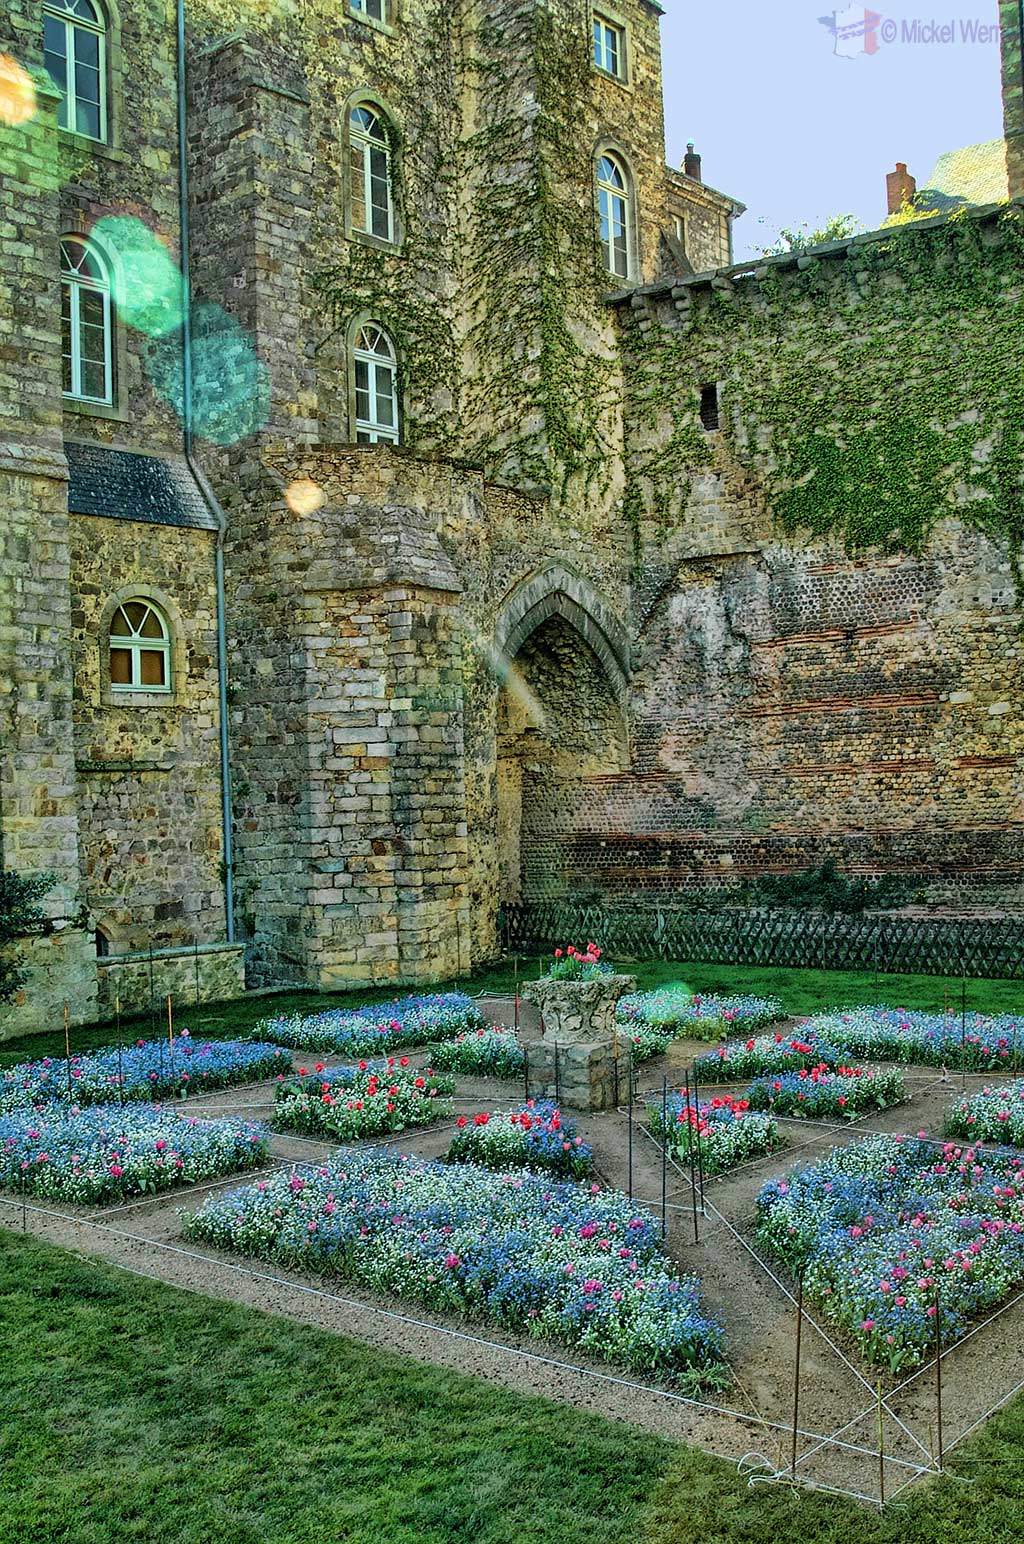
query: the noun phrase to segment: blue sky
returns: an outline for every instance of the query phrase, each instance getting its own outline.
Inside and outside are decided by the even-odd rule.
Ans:
[[[668,160],[679,166],[689,138],[703,155],[703,179],[749,206],[735,226],[737,261],[770,243],[781,226],[819,225],[833,213],[853,213],[867,228],[875,228],[885,216],[885,173],[903,160],[922,185],[940,152],[1002,136],[998,44],[962,41],[962,24],[995,24],[998,0],[877,0],[876,13],[881,16],[875,53],[836,58],[833,37],[817,18],[831,12],[832,0],[666,0],[662,28]],[[953,44],[904,40],[913,20],[956,24]]]

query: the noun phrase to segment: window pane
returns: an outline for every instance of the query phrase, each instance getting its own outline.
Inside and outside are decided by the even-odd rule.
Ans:
[[[383,0],[365,0],[365,10],[367,15],[377,20],[384,20]]]
[[[83,397],[105,402],[108,394],[105,365],[101,362],[83,360],[81,368],[82,384],[82,393]]]
[[[76,132],[95,139],[100,139],[100,120],[98,103],[78,98],[76,102],[76,113],[75,124]]]
[[[140,601],[128,601],[120,610],[120,614],[126,617],[129,624],[131,633],[137,633],[140,629],[148,609],[145,603]]]
[[[394,382],[393,373],[389,368],[381,366],[376,370],[376,422],[387,427],[393,427],[395,422],[394,411]]]
[[[151,607],[147,613],[141,628],[141,636],[149,638],[163,638],[164,634],[160,619]]]
[[[112,684],[121,685],[131,684],[131,655],[129,649],[117,648],[110,648],[110,679]]]
[[[150,686],[162,686],[166,684],[165,677],[165,657],[164,652],[146,649],[139,652],[141,685]]]
[[[350,155],[351,209],[352,225],[354,229],[364,231],[368,230],[365,185],[365,158],[363,145],[356,143],[351,146]]]
[[[363,444],[373,443],[373,436],[365,430],[360,430],[357,432],[356,443]]]
[[[99,67],[99,51],[100,41],[98,35],[81,28],[74,28],[75,57],[79,68],[88,68],[98,73]]]

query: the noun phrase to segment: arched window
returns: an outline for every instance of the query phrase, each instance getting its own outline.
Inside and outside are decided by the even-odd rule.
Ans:
[[[361,327],[355,337],[353,353],[356,443],[399,442],[399,425],[396,357],[394,347],[386,332],[377,323],[369,322]]]
[[[349,121],[350,189],[351,229],[393,243],[395,226],[390,143],[387,124],[381,115],[369,106],[361,105],[351,109]]]
[[[81,237],[67,236],[61,239],[61,272],[63,391],[66,397],[107,404],[112,402],[111,303],[109,275],[103,259],[94,247]]]
[[[94,0],[45,0],[43,9],[44,25],[44,61],[47,70],[62,93],[58,116],[59,127],[95,140],[106,140],[106,103],[105,16]]]
[[[620,161],[610,153],[603,153],[597,161],[597,175],[601,248],[605,267],[609,273],[622,278],[630,277],[629,231],[630,215],[628,185],[625,169]]]
[[[123,601],[116,609],[111,620],[109,633],[109,678],[112,691],[166,693],[171,692],[171,637],[167,620],[152,602],[139,598]]]

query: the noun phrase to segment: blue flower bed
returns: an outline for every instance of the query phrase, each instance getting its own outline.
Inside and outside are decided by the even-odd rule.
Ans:
[[[700,1039],[717,1039],[735,1030],[758,1028],[785,1016],[780,1000],[750,996],[718,997],[693,994],[681,983],[629,995],[620,999],[616,1012],[620,1030],[633,1045],[634,1060],[643,1060],[663,1052],[673,1040],[685,1036]]]
[[[1018,1017],[1007,1015],[988,1017],[970,1014],[962,1027],[960,1014],[927,1013],[883,1006],[864,1006],[809,1018],[801,1032],[821,1036],[843,1047],[848,1054],[871,1059],[946,1066],[969,1071],[1011,1071],[1015,1060],[1024,1069],[1024,1024]]]
[[[660,1228],[654,1217],[622,1195],[526,1172],[496,1173],[479,1165],[448,1165],[379,1151],[350,1153],[213,1198],[183,1221],[187,1237],[289,1267],[338,1274],[390,1299],[405,1298],[563,1344],[634,1369],[672,1374],[686,1386],[723,1383],[722,1331],[703,1309],[695,1279],[675,1275],[660,1243]]]
[[[584,1179],[592,1172],[593,1150],[578,1133],[574,1121],[564,1115],[554,1101],[530,1100],[509,1112],[480,1112],[473,1116],[460,1115],[447,1155],[447,1162],[474,1163],[493,1169],[506,1170],[519,1166],[544,1170],[567,1178]]]
[[[310,1016],[294,1015],[266,1019],[254,1026],[253,1033],[265,1035],[284,1045],[318,1052],[358,1056],[387,1054],[394,1049],[434,1041],[450,1040],[473,1029],[486,1026],[477,1006],[466,993],[451,992],[429,996],[413,996],[356,1010],[331,1010]]]
[[[40,1197],[79,1204],[95,1204],[198,1182],[258,1165],[266,1159],[269,1135],[264,1125],[235,1119],[201,1121],[152,1104],[107,1105],[78,1110],[54,1102],[39,1108],[23,1107],[0,1117],[0,1186]]]
[[[1016,1080],[1008,1085],[993,1089],[989,1088],[956,1100],[948,1113],[946,1127],[950,1134],[965,1137],[972,1141],[990,1140],[1024,1146],[1024,1080]]]
[[[937,1294],[943,1345],[962,1335],[975,1316],[999,1303],[1024,1276],[1024,1157],[1006,1150],[986,1151],[949,1142],[944,1145],[905,1137],[877,1137],[834,1151],[822,1161],[765,1185],[758,1199],[758,1238],[764,1249],[798,1273],[804,1270],[804,1289],[830,1319],[849,1333],[869,1361],[887,1363],[894,1371],[921,1362],[934,1345]]]
[[[139,1041],[119,1051],[114,1046],[70,1058],[71,1103],[80,1106],[119,1099],[119,1087],[125,1100],[146,1100],[213,1090],[239,1083],[262,1080],[291,1069],[291,1054],[280,1046],[254,1041],[197,1041],[184,1032],[174,1040],[173,1058],[167,1040]],[[0,1110],[28,1104],[39,1105],[54,1100],[69,1102],[68,1060],[45,1058],[22,1063],[0,1072]]]

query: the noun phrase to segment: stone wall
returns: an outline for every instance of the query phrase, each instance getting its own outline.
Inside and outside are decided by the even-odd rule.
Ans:
[[[213,533],[81,515],[72,516],[71,622],[75,686],[75,745],[83,891],[96,928],[105,934],[112,952],[217,942],[224,937],[223,859]],[[119,597],[140,595],[159,604],[172,629],[172,692],[166,696],[124,695],[110,691],[105,652],[111,614]]]
[[[241,996],[245,991],[244,949],[239,945],[200,945],[197,949],[165,949],[146,952],[109,956],[97,961],[98,995],[98,1019],[112,1019],[118,1011],[123,1014],[144,1012],[153,1005],[161,1032],[166,1031],[166,997],[170,994],[177,1028],[188,1027],[189,1009],[200,1003],[227,1001]]]

